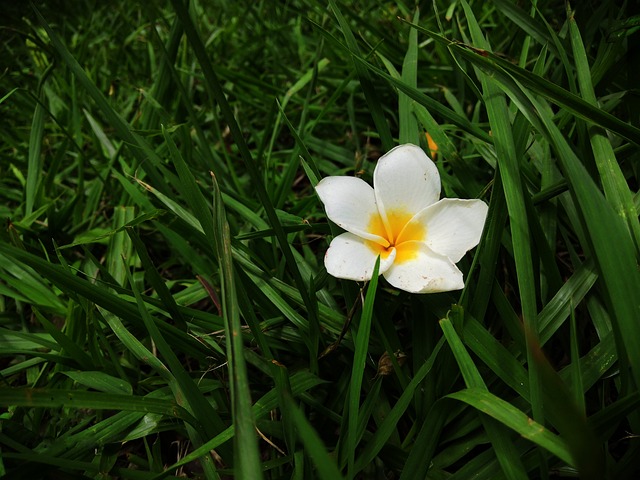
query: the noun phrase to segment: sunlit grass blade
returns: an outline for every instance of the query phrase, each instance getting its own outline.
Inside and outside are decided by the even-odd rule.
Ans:
[[[399,143],[402,144],[408,143],[419,144],[419,140],[420,134],[417,122],[412,107],[412,99],[403,93],[399,93]],[[408,86],[412,88],[417,88],[417,79],[418,47],[417,32],[414,28],[409,30],[409,40],[406,54],[404,59],[402,71],[402,81]],[[413,23],[418,23],[420,14],[417,7],[413,19]]]
[[[125,267],[134,265],[136,260],[133,256],[131,241],[123,229],[124,226],[129,224],[134,220],[135,212],[133,207],[127,206],[118,206],[114,208],[113,217],[113,228],[114,232],[109,239],[109,247],[106,262],[107,269],[112,278],[116,281],[118,285],[124,285],[126,278]]]
[[[123,380],[106,374],[100,371],[71,371],[63,373],[78,383],[85,386],[102,392],[114,394],[125,394],[132,395],[133,391],[132,386]]]
[[[24,217],[29,216],[32,212],[36,203],[39,186],[43,177],[43,161],[41,157],[43,137],[44,133],[45,110],[42,104],[45,96],[41,95],[36,104],[32,122],[29,146],[29,155],[25,193],[25,206]]]

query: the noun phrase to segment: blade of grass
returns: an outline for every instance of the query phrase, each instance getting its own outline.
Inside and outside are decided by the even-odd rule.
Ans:
[[[76,382],[87,387],[103,392],[113,394],[118,394],[133,395],[133,389],[131,385],[119,378],[117,378],[100,371],[93,371],[87,370],[85,371],[71,371],[63,372],[64,374]]]
[[[353,364],[349,386],[348,405],[347,440],[346,445],[348,457],[347,462],[347,478],[351,479],[355,477],[355,455],[359,439],[357,435],[362,383],[367,357],[373,313],[373,308],[378,282],[378,275],[380,264],[380,258],[378,257],[375,264],[371,279],[369,283],[355,340],[355,348]]]
[[[123,230],[124,226],[131,223],[135,220],[135,211],[133,207],[129,206],[115,206],[113,210],[113,233],[109,239],[109,246],[106,256],[106,267],[112,278],[116,281],[118,285],[124,285],[126,278],[126,274],[124,270],[128,266],[132,266],[135,262],[130,239]]]
[[[333,459],[327,453],[327,449],[323,444],[321,439],[305,417],[301,410],[291,401],[287,408],[290,409],[293,421],[297,427],[299,437],[305,446],[306,451],[311,458],[317,470],[319,477],[323,480],[338,480],[344,478],[341,474]]]
[[[413,111],[411,98],[400,91],[398,108],[399,112],[399,144],[411,143],[418,145],[420,136],[419,128]],[[417,30],[410,28],[408,45],[402,68],[402,81],[408,86],[415,89],[417,88],[418,56],[418,41]],[[412,22],[418,24],[420,15],[419,8],[416,7]]]
[[[26,298],[31,303],[39,306],[48,311],[52,311],[64,315],[65,309],[63,302],[38,275],[39,269],[31,265],[21,266],[20,264],[10,260],[10,255],[0,255],[0,278],[18,294],[18,298]],[[27,253],[20,249],[16,249],[5,244],[0,244],[0,247],[4,246],[16,252]],[[10,297],[13,296],[13,292],[6,292]]]
[[[163,126],[162,132],[172,160],[177,172],[180,181],[179,190],[184,196],[207,239],[213,246],[214,240],[214,228],[211,211],[194,176],[172,138]]]
[[[410,452],[403,466],[400,480],[412,480],[418,478],[427,478],[427,474],[435,451],[436,450],[442,429],[453,408],[445,399],[439,399],[433,405],[427,415],[413,444]]]
[[[361,64],[377,75],[384,78],[390,83],[411,98],[432,112],[441,116],[464,131],[482,140],[492,144],[492,137],[466,118],[458,114],[441,103],[425,94],[419,90],[409,87],[402,81],[397,79],[369,63],[361,57],[354,57],[357,63]]]
[[[634,205],[632,193],[617,160],[611,143],[603,129],[594,127],[588,130],[595,161],[599,172],[605,195],[615,210],[626,222],[635,244],[636,250],[640,256],[640,223],[638,219],[638,213]],[[587,102],[595,107],[599,107],[592,82],[592,76],[581,35],[568,1],[566,4],[569,29],[569,35],[574,56],[575,68],[581,97]]]
[[[447,398],[458,400],[468,404],[492,417],[501,423],[515,431],[525,438],[545,449],[552,453],[568,465],[573,465],[573,460],[568,447],[562,439],[545,428],[506,401],[481,388],[469,388],[447,395]]]
[[[55,340],[61,348],[61,353],[71,356],[78,364],[82,368],[90,369],[94,367],[92,359],[75,343],[63,332],[57,329],[44,315],[34,308],[34,314],[43,327]]]
[[[134,232],[133,227],[126,227],[126,231],[131,239],[136,248],[137,254],[144,268],[145,277],[149,282],[159,297],[166,310],[170,315],[176,327],[185,332],[187,328],[186,322],[180,311],[176,302],[165,283],[158,273],[140,239]]]
[[[588,425],[585,413],[574,401],[574,395],[583,396],[582,380],[577,381],[580,390],[573,394],[546,359],[542,350],[538,348],[536,359],[545,387],[545,406],[554,412],[556,420],[556,427],[564,439],[570,451],[574,464],[582,478],[586,480],[598,480],[606,477],[606,460],[602,446]],[[579,358],[574,358],[575,364],[569,367],[569,379],[574,370],[580,375],[580,365]]]
[[[0,405],[9,406],[45,407],[56,408],[62,407],[80,409],[120,410],[150,413],[157,413],[173,417],[179,418],[195,425],[200,422],[174,401],[163,400],[137,396],[112,394],[77,390],[45,389],[15,388],[2,388],[0,392]]]
[[[86,298],[118,316],[139,326],[142,322],[138,310],[131,303],[99,286],[73,275],[60,265],[56,265],[27,252],[0,242],[0,257],[12,258],[17,265],[22,264],[29,266],[65,292],[74,297],[78,296]],[[188,351],[192,355],[200,355],[204,357],[210,354],[209,350],[193,340],[189,335],[164,322],[158,322],[158,328],[172,337],[173,349],[180,351]],[[191,309],[186,309],[187,315],[194,315],[199,312]],[[146,299],[152,304],[155,303],[150,299]]]
[[[632,300],[640,295],[640,275],[635,266],[635,249],[628,230],[619,216],[614,214],[613,210],[595,184],[562,133],[555,125],[544,107],[532,96],[528,95],[516,84],[507,82],[500,84],[516,103],[532,124],[546,136],[555,149],[580,213],[581,220],[589,234],[587,241],[603,279],[611,310],[614,314],[618,346],[625,350],[629,360],[636,385],[640,385],[640,327],[636,320],[640,307]],[[611,238],[616,238],[616,249],[611,249]],[[471,55],[479,63],[484,63],[479,56]]]
[[[555,44],[548,31],[540,21],[536,20],[524,10],[517,5],[507,0],[491,0],[498,7],[500,11],[528,34],[532,38],[538,43],[549,47],[553,53],[557,55],[560,48]],[[534,2],[532,9],[536,6]]]
[[[44,100],[44,93],[40,92],[40,100],[36,104],[32,122],[29,140],[29,149],[26,186],[25,191],[25,208],[24,217],[29,216],[33,211],[34,206],[37,204],[36,200],[40,183],[43,176],[42,145],[44,134],[45,111],[42,104]]]
[[[263,478],[252,409],[248,376],[243,352],[244,348],[237,295],[235,289],[234,269],[231,248],[230,230],[220,192],[215,176],[212,175],[214,205],[216,222],[213,230],[216,251],[220,265],[220,273],[222,289],[222,314],[225,321],[225,329],[227,358],[229,374],[232,380],[231,387],[232,414],[235,433],[234,440],[234,450],[236,462],[236,470],[235,474],[237,478],[250,480]]]

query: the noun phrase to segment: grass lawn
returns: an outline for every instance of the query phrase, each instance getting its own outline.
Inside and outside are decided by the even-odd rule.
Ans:
[[[2,3],[0,31],[0,476],[9,479],[385,479],[402,480],[533,479],[634,480],[640,477],[640,184],[640,9],[634,1],[577,2],[490,0],[377,1],[335,0],[244,1],[166,0],[149,2],[41,1]],[[453,232],[442,252],[431,245],[439,238],[435,222],[412,232],[415,250],[404,251],[389,222],[413,217],[381,202],[385,182],[402,170],[382,156],[400,144],[416,144],[434,160],[445,199],[437,205],[473,205],[489,213],[457,255],[448,252],[473,222],[451,215],[437,225]],[[416,274],[409,285],[429,277],[423,259],[435,260],[465,287],[406,289],[403,275]],[[370,192],[375,180],[377,223],[352,215],[362,232],[338,219],[367,208],[354,191]],[[368,274],[339,275],[332,260],[344,238],[361,245],[364,257],[345,253],[341,261]],[[413,202],[419,171],[396,180],[390,194]],[[322,197],[325,176],[349,188]]]

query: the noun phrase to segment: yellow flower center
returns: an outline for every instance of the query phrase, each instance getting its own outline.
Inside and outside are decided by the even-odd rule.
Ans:
[[[379,214],[372,215],[369,221],[367,231],[380,237],[385,240],[385,245],[372,241],[366,241],[367,246],[382,258],[383,260],[387,258],[394,248],[396,249],[396,263],[402,263],[417,257],[419,248],[419,243],[425,240],[427,232],[425,227],[418,223],[408,223],[414,215],[404,210],[393,210],[387,212],[388,226],[385,225]]]

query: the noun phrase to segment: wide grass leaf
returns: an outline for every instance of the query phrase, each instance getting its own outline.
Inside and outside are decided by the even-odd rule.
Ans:
[[[562,439],[533,420],[514,406],[502,399],[481,388],[474,387],[459,391],[448,395],[449,398],[461,401],[492,417],[504,425],[512,429],[525,438],[547,450],[569,465],[573,465],[573,459],[567,445]]]

